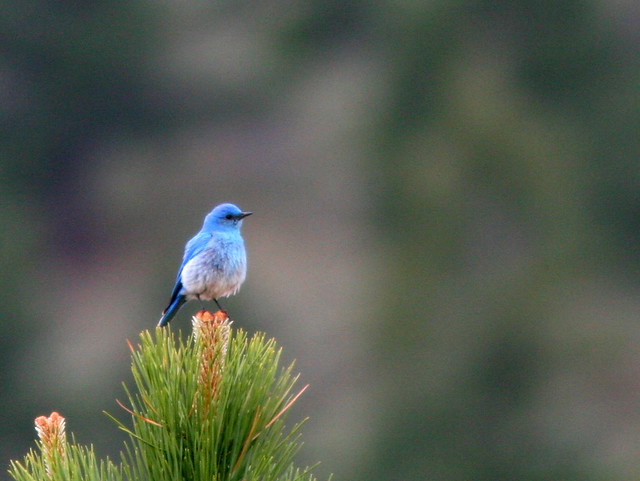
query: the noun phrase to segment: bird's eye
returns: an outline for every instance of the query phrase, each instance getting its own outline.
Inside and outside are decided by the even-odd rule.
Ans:
[[[225,217],[225,219],[230,220],[233,218],[232,214],[227,214]]]

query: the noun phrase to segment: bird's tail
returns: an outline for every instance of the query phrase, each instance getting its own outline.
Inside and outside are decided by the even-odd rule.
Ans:
[[[174,300],[165,310],[158,324],[158,327],[163,327],[167,325],[173,318],[177,313],[182,306],[187,300],[184,295],[178,295]]]

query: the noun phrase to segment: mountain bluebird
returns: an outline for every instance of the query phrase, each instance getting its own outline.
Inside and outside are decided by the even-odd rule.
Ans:
[[[161,327],[167,325],[187,300],[197,299],[201,301],[214,300],[221,310],[217,298],[229,296],[236,293],[245,279],[247,263],[244,242],[240,232],[243,219],[253,213],[242,211],[234,204],[226,203],[217,206],[206,216],[202,228],[186,245],[182,263],[180,267],[168,307],[164,311],[158,325]]]

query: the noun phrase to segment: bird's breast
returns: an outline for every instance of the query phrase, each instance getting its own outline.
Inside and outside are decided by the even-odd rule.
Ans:
[[[215,239],[205,249],[184,265],[182,276],[183,293],[189,298],[198,297],[203,300],[209,300],[234,294],[238,291],[246,276],[246,254],[242,240],[238,241],[225,241],[225,239]]]

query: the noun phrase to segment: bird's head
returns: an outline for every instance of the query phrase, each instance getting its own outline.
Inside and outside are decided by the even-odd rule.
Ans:
[[[225,203],[217,206],[207,215],[204,222],[203,229],[209,231],[214,230],[239,229],[242,224],[242,219],[252,214],[252,212],[242,212],[235,204]]]

